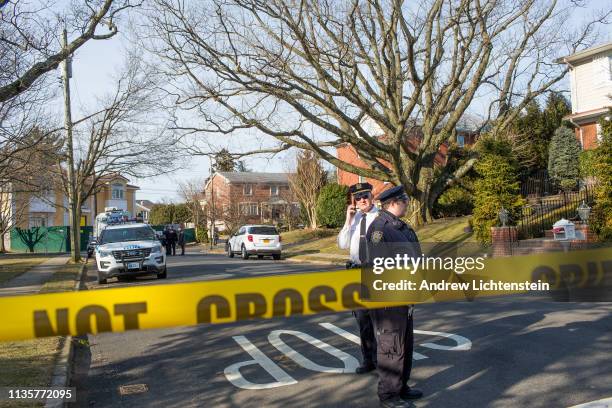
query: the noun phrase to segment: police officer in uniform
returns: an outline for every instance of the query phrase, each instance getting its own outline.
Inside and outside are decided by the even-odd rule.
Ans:
[[[338,236],[337,242],[340,249],[349,249],[350,260],[346,264],[347,269],[358,268],[366,261],[366,249],[367,245],[366,236],[367,230],[378,214],[378,208],[373,204],[372,185],[368,183],[357,183],[349,187],[352,201],[347,210],[346,221]],[[376,368],[376,344],[371,316],[368,309],[360,309],[353,312],[358,324],[361,342],[362,356],[362,363],[356,370],[356,374],[363,374],[372,371]]]
[[[400,306],[375,309],[370,311],[373,322],[377,344],[377,368],[379,376],[378,393],[381,407],[391,407],[398,408],[412,406],[409,400],[421,398],[423,393],[416,389],[412,389],[407,385],[412,367],[413,341],[413,306]],[[395,257],[397,253],[412,256],[420,256],[421,252],[416,234],[413,229],[399,218],[406,215],[408,204],[408,198],[404,191],[403,186],[399,185],[381,193],[379,197],[382,207],[377,218],[373,221],[367,232],[367,237],[369,248],[369,262],[376,257]]]

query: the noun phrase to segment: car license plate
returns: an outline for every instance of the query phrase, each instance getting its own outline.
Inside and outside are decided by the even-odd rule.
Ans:
[[[263,239],[263,242],[266,244],[270,242],[270,239]]]
[[[140,269],[140,264],[138,262],[134,262],[132,263],[128,263],[127,268],[130,269]]]

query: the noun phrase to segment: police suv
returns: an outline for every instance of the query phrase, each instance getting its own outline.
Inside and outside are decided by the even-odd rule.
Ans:
[[[96,242],[95,254],[98,273],[98,283],[106,284],[108,278],[115,277],[119,279],[124,277],[151,274],[155,274],[158,279],[164,279],[167,275],[165,251],[152,228],[148,224],[136,223],[128,224],[107,225],[101,232]]]

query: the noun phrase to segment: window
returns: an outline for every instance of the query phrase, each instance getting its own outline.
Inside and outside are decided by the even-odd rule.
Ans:
[[[457,145],[461,147],[464,147],[465,145],[465,136],[463,135],[457,135]]]
[[[29,221],[29,228],[41,227],[45,227],[47,223],[45,222],[47,221],[45,217],[31,217]]]
[[[259,214],[259,207],[257,203],[240,203],[239,206],[240,213],[244,215],[250,216],[254,216]]]
[[[252,185],[250,184],[245,184],[243,187],[243,194],[248,196],[252,195]]]
[[[104,229],[100,238],[100,244],[104,244],[116,242],[141,241],[144,240],[153,241],[157,239],[154,230],[149,226],[144,227],[137,227],[114,229]]]
[[[124,186],[121,184],[113,184],[112,187],[112,199],[117,199],[121,200],[124,199]]]
[[[275,227],[269,226],[261,226],[257,227],[251,227],[249,228],[249,232],[250,234],[271,235],[278,235],[278,233]]]
[[[270,195],[273,196],[278,196],[279,194],[279,186],[277,185],[271,185],[270,188]]]

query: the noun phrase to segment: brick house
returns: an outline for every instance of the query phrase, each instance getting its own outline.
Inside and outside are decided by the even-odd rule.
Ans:
[[[557,62],[569,65],[572,113],[564,118],[575,125],[576,137],[585,151],[596,147],[601,136],[601,131],[598,121],[603,117],[607,115],[612,105],[612,41],[559,59]]]
[[[339,184],[348,186],[360,182],[367,182],[372,184],[374,197],[391,186],[388,182],[382,182],[382,181],[361,176],[339,169],[337,171],[337,179]],[[466,118],[462,123],[463,127],[457,129],[455,143],[461,147],[473,145],[477,141],[476,118]],[[366,163],[362,161],[353,146],[347,143],[337,147],[336,152],[338,159],[356,166],[363,168],[369,167]],[[417,127],[411,131],[407,137],[408,145],[410,149],[415,150],[422,136],[421,130]],[[435,165],[442,165],[446,163],[449,144],[443,143],[440,147],[434,159]],[[362,125],[366,131],[379,137],[383,137],[383,131],[373,121]],[[391,166],[388,162],[381,160],[384,165]]]
[[[215,225],[220,232],[228,227],[226,219],[235,213],[236,222],[243,224],[275,224],[282,222],[287,213],[299,211],[299,204],[292,195],[289,186],[288,175],[284,173],[242,172],[216,172],[207,181],[204,188],[204,198],[201,202],[209,214],[211,208],[215,208]]]

